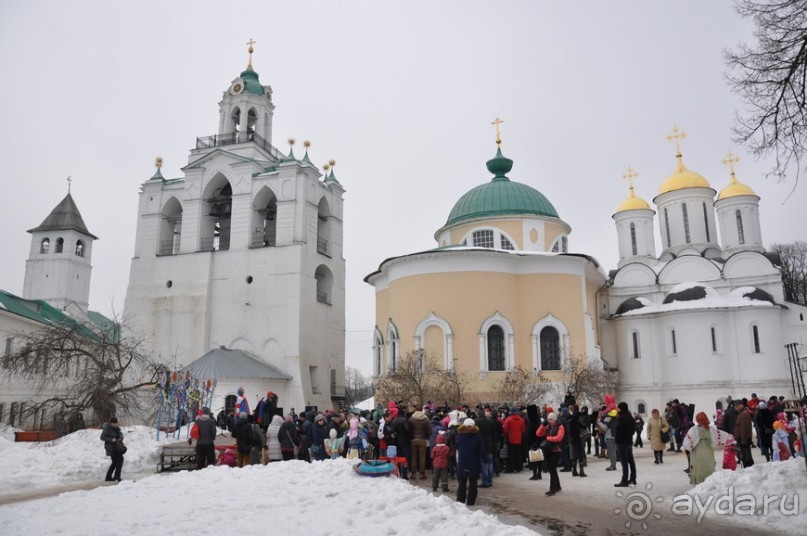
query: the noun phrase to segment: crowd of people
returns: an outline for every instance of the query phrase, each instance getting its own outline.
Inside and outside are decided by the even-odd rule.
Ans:
[[[662,411],[654,407],[647,420],[608,394],[599,407],[579,406],[570,391],[557,409],[549,405],[520,405],[436,406],[430,402],[420,408],[407,408],[401,401],[354,413],[348,411],[302,412],[277,415],[270,395],[253,412],[241,401],[225,424],[236,441],[236,451],[215,456],[216,420],[208,408],[201,409],[192,429],[189,444],[196,439],[197,469],[216,463],[238,466],[296,459],[308,462],[343,457],[350,459],[384,459],[396,463],[401,478],[426,480],[430,470],[432,489],[450,492],[450,481],[456,481],[457,500],[473,506],[479,489],[493,486],[495,476],[531,470],[530,480],[542,480],[544,472],[549,474],[548,497],[562,491],[559,473],[568,472],[573,477],[585,478],[589,455],[609,460],[605,471],[621,471],[621,477],[613,486],[626,487],[638,484],[633,448],[644,448],[642,436],[650,442],[655,464],[664,464],[664,452],[686,453],[686,470],[693,485],[704,481],[715,469],[714,448],[724,446],[723,468],[750,467],[754,462],[751,450],[756,444],[767,461],[778,461],[802,454],[799,414],[788,418],[781,398],[771,397],[766,403],[753,394],[750,399],[730,400],[726,410],[717,409],[711,420],[704,411],[695,414],[694,406],[672,399]],[[113,460],[106,479],[119,479],[123,456],[112,447],[123,438],[116,421],[106,424],[102,437]]]

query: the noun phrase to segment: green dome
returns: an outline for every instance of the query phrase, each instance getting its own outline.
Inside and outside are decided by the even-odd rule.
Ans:
[[[258,75],[255,71],[249,68],[242,72],[240,76],[244,80],[245,84],[245,91],[253,94],[260,95],[264,95],[265,92],[264,89],[260,83]]]
[[[475,187],[462,196],[455,204],[450,213],[446,225],[450,225],[468,219],[483,217],[490,217],[527,214],[559,218],[556,210],[546,197],[537,190],[527,185],[509,180],[505,175],[512,167],[512,160],[504,157],[499,149],[495,157],[487,162],[487,169],[496,176],[488,183]]]

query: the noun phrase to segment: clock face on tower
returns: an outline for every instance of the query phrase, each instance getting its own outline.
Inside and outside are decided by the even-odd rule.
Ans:
[[[231,94],[236,95],[242,93],[244,89],[244,84],[243,80],[237,79],[239,80],[234,81],[232,85],[230,90]]]

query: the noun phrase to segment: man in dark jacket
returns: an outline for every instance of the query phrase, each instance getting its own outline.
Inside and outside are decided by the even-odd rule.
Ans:
[[[196,457],[196,468],[197,470],[210,466],[214,466],[216,457],[214,447],[214,443],[217,432],[216,423],[210,414],[210,410],[206,407],[201,407],[201,414],[196,418],[195,423],[198,435],[195,449]]]
[[[237,465],[239,468],[245,465],[252,465],[252,450],[256,445],[260,445],[261,441],[260,437],[256,437],[252,424],[248,418],[250,416],[248,412],[240,412],[237,423],[231,435],[236,438],[237,454]]]
[[[406,458],[407,464],[400,473],[401,478],[408,480],[408,467],[411,463],[410,457],[410,451],[412,435],[408,420],[404,412],[400,410],[394,420],[385,427],[385,434],[394,438],[398,453],[397,456]]]
[[[734,428],[736,424],[736,420],[739,413],[737,407],[735,407],[735,403],[731,403],[724,413],[723,418],[722,426],[722,430],[727,433],[734,435]]]
[[[622,468],[622,480],[614,487],[627,487],[631,484],[636,485],[636,467],[632,451],[633,447],[633,436],[635,432],[635,422],[626,402],[620,402],[618,405],[618,415],[616,423],[615,440],[616,447]]]
[[[327,457],[323,441],[329,437],[329,430],[326,424],[324,415],[318,413],[311,429],[311,439],[310,456],[312,460],[325,460]]]
[[[308,413],[304,411],[299,414],[297,426],[298,432],[298,438],[300,446],[300,459],[311,463],[310,449],[313,441],[312,434],[313,423]]]
[[[470,506],[474,505],[477,497],[477,480],[481,472],[482,462],[485,455],[484,446],[478,428],[473,419],[467,418],[457,429],[456,447],[457,453],[457,479],[458,483],[457,500]]]
[[[479,430],[480,437],[482,441],[485,453],[482,464],[481,470],[482,488],[491,487],[494,473],[493,459],[494,455],[494,444],[495,426],[493,421],[490,417],[491,413],[483,410],[482,414],[474,421]]]
[[[121,481],[121,474],[124,457],[121,447],[123,444],[123,435],[116,417],[112,417],[109,422],[104,424],[100,438],[104,442],[106,455],[111,457],[111,463],[106,474],[105,481]]]
[[[734,435],[735,439],[740,450],[740,457],[743,467],[749,467],[754,464],[751,447],[752,443],[752,437],[753,423],[752,417],[748,408],[744,406],[742,402],[736,402],[735,406],[738,410],[738,415],[735,426]]]
[[[432,432],[432,426],[429,418],[423,411],[419,410],[413,413],[408,422],[412,434],[411,445],[411,471],[414,478],[419,471],[420,475],[420,479],[426,479],[426,457],[428,442]]]

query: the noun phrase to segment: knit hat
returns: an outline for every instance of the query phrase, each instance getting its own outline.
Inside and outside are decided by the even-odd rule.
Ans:
[[[320,421],[320,420],[325,421],[325,419],[324,415],[320,413],[319,415],[318,413],[315,419],[315,422]]]
[[[757,406],[757,409],[767,409],[767,404],[764,402],[759,402]]]
[[[548,414],[547,419],[549,421],[557,421],[557,414],[553,412],[552,412]]]
[[[439,445],[444,445],[445,443],[445,438],[443,433],[438,433],[436,439],[436,444]]]
[[[244,394],[244,389],[243,387],[239,387],[237,390],[237,394],[240,396],[243,396]]]
[[[470,418],[466,418],[463,422],[463,425],[467,427],[471,426],[475,426],[475,422],[474,420]]]

